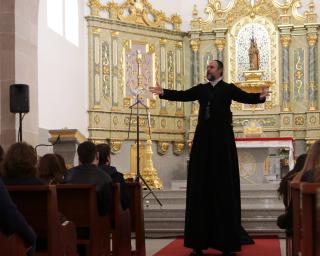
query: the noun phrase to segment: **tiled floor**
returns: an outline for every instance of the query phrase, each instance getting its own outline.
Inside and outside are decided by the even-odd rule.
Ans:
[[[146,239],[146,246],[147,256],[151,256],[153,255],[162,248],[164,247],[172,241],[174,239]],[[284,239],[280,239],[281,255],[283,256],[287,255],[285,253],[285,241]]]

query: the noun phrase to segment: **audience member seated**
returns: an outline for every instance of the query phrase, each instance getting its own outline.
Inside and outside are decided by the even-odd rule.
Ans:
[[[301,181],[306,182],[316,182],[314,183],[320,182],[320,140],[317,140],[311,147],[309,151],[308,150],[308,155],[304,166],[303,171],[300,176],[301,176]]]
[[[99,159],[97,150],[95,144],[89,141],[87,141],[80,144],[77,149],[78,156],[80,165],[74,167],[68,171],[65,179],[66,183],[77,184],[95,184],[97,193],[97,201],[99,214],[102,216],[106,215],[107,213],[111,213],[112,207],[112,181],[109,175],[101,170],[98,166]]]
[[[280,183],[278,190],[277,190],[280,197],[282,197],[285,208],[289,207],[288,206],[288,185],[299,172],[302,171],[306,158],[307,154],[301,154],[296,160],[296,162],[294,168],[283,177]]]
[[[57,155],[53,154],[46,154],[40,158],[39,163],[38,169],[39,171],[39,178],[46,184],[60,184],[64,183],[64,176],[66,173],[65,166],[63,167],[60,160],[58,159]]]
[[[37,176],[37,167],[36,169],[37,161],[37,156],[34,148],[30,145],[24,142],[18,142],[11,145],[6,154],[4,158],[2,172],[3,182],[7,185],[38,185],[43,183]]]
[[[16,206],[12,201],[10,196],[3,183],[1,179],[0,180],[0,232],[6,235],[10,235],[14,233],[18,234],[22,239],[25,243],[27,247],[31,247],[31,250],[28,251],[28,256],[34,255],[36,240],[36,236],[35,234],[22,215],[18,210]]]
[[[66,163],[65,164],[65,159],[59,154],[55,153],[54,155],[58,158],[59,161],[61,166],[63,166],[61,167],[63,168],[65,175],[68,170]]]
[[[292,182],[319,182],[320,180],[320,139],[313,144],[309,150],[303,167],[301,171],[299,172],[293,177]],[[278,219],[277,223],[280,228],[285,229],[288,234],[291,234],[292,230],[293,220],[293,215],[292,202],[290,201],[286,210],[285,214],[279,216]]]
[[[116,168],[113,166],[111,166],[111,149],[109,145],[107,144],[101,144],[97,145],[97,150],[99,154],[99,168],[106,172],[111,178],[113,183],[120,183],[120,193],[121,205],[123,210],[127,209],[129,206],[129,196],[125,181],[122,173],[118,172]]]
[[[1,176],[2,170],[1,172],[2,167],[2,163],[4,156],[4,151],[1,145],[0,146],[0,178]]]

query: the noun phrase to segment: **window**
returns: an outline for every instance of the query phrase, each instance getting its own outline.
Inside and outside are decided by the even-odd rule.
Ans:
[[[78,4],[78,0],[47,0],[47,23],[48,27],[67,40],[77,46],[79,45],[79,17]]]

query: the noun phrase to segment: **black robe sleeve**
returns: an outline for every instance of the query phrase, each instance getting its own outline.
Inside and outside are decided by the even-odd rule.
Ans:
[[[230,84],[231,88],[232,100],[234,100],[241,103],[250,104],[264,103],[266,99],[265,98],[261,99],[260,98],[260,93],[248,93],[242,90],[233,84]]]
[[[163,95],[159,95],[160,98],[172,101],[184,101],[182,102],[190,101],[194,101],[198,99],[198,93],[199,85],[198,85],[183,91],[182,90],[180,91],[175,90],[163,89],[164,93]]]

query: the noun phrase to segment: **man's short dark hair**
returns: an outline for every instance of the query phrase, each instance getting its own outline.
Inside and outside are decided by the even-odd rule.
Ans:
[[[107,164],[108,165],[110,164],[108,158],[109,156],[110,158],[111,149],[109,144],[103,143],[104,144],[99,144],[95,147],[97,147],[97,151],[99,152],[99,165],[103,165]]]
[[[218,69],[221,70],[221,77],[223,75],[223,71],[224,67],[223,62],[222,62],[219,60],[214,60],[217,64],[218,65]]]
[[[82,164],[92,163],[96,156],[97,151],[94,143],[90,141],[86,141],[78,145],[77,151],[79,160]]]

